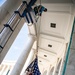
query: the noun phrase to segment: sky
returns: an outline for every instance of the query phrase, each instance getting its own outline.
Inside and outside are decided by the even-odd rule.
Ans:
[[[27,43],[28,39],[28,28],[26,22],[20,31],[14,42],[10,48],[4,60],[15,61],[16,61],[24,49]]]
[[[24,49],[27,43],[28,39],[28,30],[26,22],[21,29],[19,33],[14,42],[10,48],[7,54],[4,59],[4,60],[15,61],[17,60],[21,53]],[[0,7],[5,1],[7,0],[0,0]]]
[[[7,0],[0,0],[0,7],[5,1]]]

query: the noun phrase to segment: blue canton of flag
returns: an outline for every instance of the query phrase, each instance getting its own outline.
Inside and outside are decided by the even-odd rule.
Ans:
[[[26,72],[26,75],[41,75],[40,70],[39,72],[38,61],[37,55],[36,58],[35,58],[33,62],[32,60],[32,62],[27,68],[25,72]]]

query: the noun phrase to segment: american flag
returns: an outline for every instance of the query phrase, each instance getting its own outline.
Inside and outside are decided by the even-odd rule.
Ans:
[[[25,72],[26,74],[27,75],[41,75],[40,70],[39,72],[38,61],[37,55],[36,57],[27,68]]]

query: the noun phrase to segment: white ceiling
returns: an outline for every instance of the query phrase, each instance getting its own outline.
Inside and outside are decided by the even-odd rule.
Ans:
[[[75,1],[75,0],[41,0],[41,3],[74,3]],[[40,3],[40,0],[37,1]]]
[[[38,51],[38,55],[39,67],[42,73],[43,69],[45,69],[46,67],[47,72],[49,68],[51,69],[56,66],[56,63],[57,65],[60,61],[61,60],[62,60],[64,53],[66,49],[66,45],[65,40],[66,38],[70,38],[66,35],[70,35],[68,28],[70,27],[71,28],[69,24],[70,24],[70,20],[71,16],[70,11],[71,6],[67,4],[65,5],[66,4],[61,4],[57,3],[59,4],[52,4],[54,5],[50,4],[47,4],[46,6],[49,12],[46,12],[42,14],[40,26],[40,30],[39,34],[40,34],[39,38]],[[47,3],[54,2],[52,3],[56,2],[57,1],[52,0],[53,1],[49,0],[42,0],[42,3]],[[71,2],[73,1],[69,0],[64,1],[66,0],[61,1],[57,0],[58,1],[57,2],[64,3],[73,3]],[[50,24],[52,23],[56,23],[56,28],[50,28]],[[61,39],[61,41],[58,40]],[[60,38],[61,37],[63,38]],[[41,66],[43,67],[40,67]]]

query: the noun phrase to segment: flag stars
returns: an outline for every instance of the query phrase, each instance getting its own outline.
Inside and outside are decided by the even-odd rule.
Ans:
[[[33,73],[31,75],[41,75],[40,70],[39,72],[38,61],[37,56],[34,61],[29,65],[27,69],[29,71],[27,72]],[[27,74],[29,75],[31,74]]]

